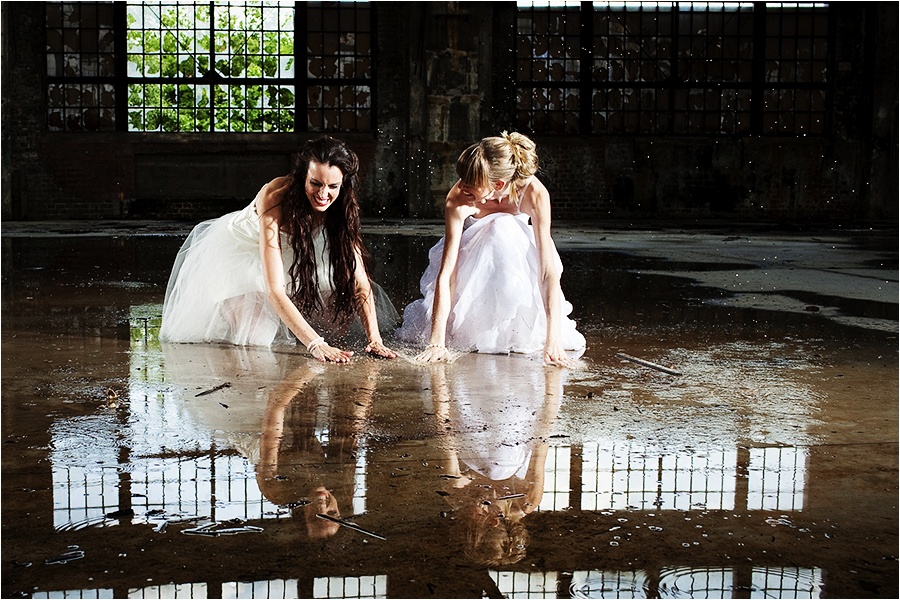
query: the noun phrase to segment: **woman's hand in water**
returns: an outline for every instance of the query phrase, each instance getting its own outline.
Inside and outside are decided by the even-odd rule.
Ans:
[[[353,351],[347,351],[333,347],[324,342],[323,342],[318,345],[310,352],[314,358],[322,362],[348,363],[353,354]]]
[[[397,353],[388,348],[380,341],[372,341],[366,346],[365,351],[368,354],[381,358],[392,359],[397,357]]]
[[[416,356],[415,361],[420,362],[429,363],[450,361],[451,356],[446,347],[437,345],[428,345],[424,351]]]
[[[574,360],[568,357],[565,351],[559,343],[550,343],[545,346],[543,354],[543,357],[545,364],[567,368],[573,368],[576,364]]]

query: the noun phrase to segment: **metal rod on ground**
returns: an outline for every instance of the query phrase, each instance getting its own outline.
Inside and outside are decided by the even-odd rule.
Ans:
[[[229,381],[219,385],[215,387],[199,393],[195,394],[195,397],[198,397],[210,394],[221,389],[232,387]]]
[[[517,493],[513,494],[507,495],[497,498],[498,501],[502,500],[506,500],[524,497],[526,495],[523,493]]]
[[[680,372],[658,364],[626,354],[620,352],[615,354],[615,357],[626,360],[651,368],[661,371],[668,374],[678,376],[683,375]]]
[[[382,536],[367,530],[355,524],[321,513],[317,513],[316,517],[333,522],[366,535],[377,538],[377,539],[386,540],[386,538]]]

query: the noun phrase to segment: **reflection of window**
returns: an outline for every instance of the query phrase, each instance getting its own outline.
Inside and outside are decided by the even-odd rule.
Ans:
[[[750,448],[748,507],[751,510],[803,510],[804,496],[807,452],[804,448],[787,447],[783,448],[774,447],[770,448]]]
[[[298,583],[296,579],[285,580],[281,579],[249,582],[227,582],[222,585],[222,600],[245,599],[281,599],[300,598],[298,590]]]
[[[666,455],[659,460],[660,476],[660,508],[682,510],[701,509],[720,510],[729,510],[735,508],[735,491],[737,472],[737,451],[710,451],[693,454]]]
[[[503,598],[513,599],[520,598],[557,598],[558,577],[557,573],[500,571],[491,570],[490,574]]]
[[[201,456],[172,458],[122,457],[122,446],[130,444],[133,450],[141,444],[134,440],[114,442],[118,428],[111,418],[108,423],[98,418],[90,422],[80,419],[59,421],[53,430],[54,450],[51,455],[54,497],[54,526],[58,528],[77,528],[89,525],[116,525],[118,521],[103,519],[104,515],[125,508],[132,508],[139,520],[156,510],[164,514],[185,514],[211,517],[217,520],[279,518],[279,509],[262,495],[256,483],[254,465],[243,457],[222,455],[211,449]],[[147,405],[133,397],[129,407],[136,436],[165,440],[164,431],[171,433],[164,423],[182,422],[185,417],[156,404],[160,397],[153,397]],[[121,506],[120,488],[127,483],[132,494],[130,507]],[[111,440],[107,448],[100,446],[95,438],[100,431],[108,431],[110,435],[99,438]],[[157,454],[166,450],[143,445],[139,451]],[[124,460],[127,465],[128,481],[124,482],[119,472]],[[85,448],[90,448],[88,458]]]
[[[143,598],[152,599],[160,598],[183,599],[204,599],[208,597],[207,583],[186,583],[178,584],[173,583],[164,585],[150,586],[142,588],[129,588],[128,599],[139,599]]]
[[[685,134],[826,134],[825,104],[828,91],[828,5],[819,3],[583,2],[520,2],[517,14],[516,66],[518,93],[517,124],[524,131],[553,134],[598,133]]]
[[[372,129],[372,58],[373,16],[367,2],[282,3],[276,0],[219,3],[170,0],[163,2],[47,2],[48,125],[52,131],[266,132],[321,131],[366,131]]]
[[[354,478],[352,504],[353,515],[358,515],[366,512],[367,485],[367,450],[363,445],[356,449],[356,463],[354,471]],[[321,445],[328,446],[331,433],[329,427],[331,421],[330,412],[332,404],[329,398],[323,394],[317,407],[315,436]]]
[[[739,589],[745,594],[749,592],[750,596],[743,597],[778,598],[817,598],[821,596],[823,581],[822,570],[815,568],[781,567],[754,567],[749,575],[751,586],[749,590],[744,587],[737,588],[737,583],[743,580],[746,574],[743,569],[717,568],[696,569],[687,567],[661,571],[656,590],[649,590],[656,593],[647,597],[729,598],[735,596],[735,592]]]
[[[156,511],[166,514],[186,514],[200,516],[207,516],[217,521],[236,519],[249,520],[278,518],[280,510],[262,495],[256,482],[255,466],[242,457],[218,455],[213,458],[209,456],[160,460],[133,460],[130,485],[135,498],[131,501],[136,514],[146,514]]]
[[[95,419],[70,419],[57,422],[51,431],[51,437],[54,442],[51,456],[53,488],[53,524],[55,528],[75,528],[104,523],[104,515],[119,509],[119,476],[115,469],[117,452],[112,435],[109,442],[102,436],[88,440],[78,434],[87,431],[97,432],[104,424],[99,417]],[[78,457],[84,450],[76,447],[90,443],[92,462],[103,461],[107,468],[88,467],[86,457]],[[68,445],[72,447],[75,452],[67,452]]]
[[[822,570],[818,568],[774,567],[754,567],[752,573],[752,587],[756,597],[771,598],[820,598],[823,589],[824,579]]]
[[[38,599],[77,598],[86,599],[90,598],[95,599],[112,599],[116,598],[114,590],[107,588],[102,589],[72,590],[60,591],[40,592],[36,591],[31,594],[29,598]]]
[[[648,576],[644,571],[574,571],[570,587],[571,598],[613,598],[620,599],[654,597],[647,594]]]
[[[92,416],[58,420],[51,431],[53,449],[51,453],[54,505],[54,526],[58,528],[76,528],[92,525],[118,525],[118,520],[104,520],[104,515],[120,509],[133,508],[136,520],[144,520],[154,510],[168,515],[181,513],[223,520],[238,518],[245,520],[279,518],[283,511],[264,497],[257,484],[254,464],[245,457],[226,453],[218,449],[208,430],[187,414],[185,404],[168,386],[158,336],[161,305],[132,306],[129,317],[131,348],[130,382],[127,391],[119,390],[123,405]],[[364,474],[357,486],[359,498],[354,498],[354,508],[365,507],[364,454],[357,469]],[[128,485],[131,506],[121,506],[121,488]],[[121,413],[126,409],[128,416],[127,437],[122,437]],[[235,444],[245,441],[247,455],[253,451],[252,437],[233,440]]]
[[[618,510],[633,509],[641,510],[660,509],[664,510],[717,509],[734,509],[737,469],[736,451],[719,451],[703,453],[658,455],[642,448],[614,446],[609,450],[594,443],[583,447],[582,486],[582,508],[586,510],[614,509]]]
[[[749,458],[740,458],[737,449],[678,454],[658,454],[639,447],[613,445],[607,448],[595,443],[584,444],[582,460],[581,507],[586,510],[614,509],[619,510],[697,510],[803,510],[807,453],[803,448],[749,448]],[[738,462],[748,464],[746,498],[737,496]]]
[[[313,585],[313,598],[344,599],[368,599],[387,598],[387,575],[376,575],[374,576],[344,577],[323,577],[315,578]]]
[[[662,572],[659,577],[658,586],[659,597],[715,598],[726,598],[731,597],[734,586],[735,575],[733,570],[728,568],[708,568],[702,569],[682,568]]]
[[[538,509],[543,511],[562,510],[570,506],[569,491],[571,483],[570,466],[571,448],[566,446],[550,446],[545,466],[544,489]]]

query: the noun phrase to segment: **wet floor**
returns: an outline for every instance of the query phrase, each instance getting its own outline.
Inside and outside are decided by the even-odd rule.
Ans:
[[[6,598],[785,598],[898,598],[898,341],[897,232],[641,231],[556,227],[564,268],[563,289],[589,345],[578,369],[551,369],[529,356],[463,355],[452,364],[428,366],[358,357],[349,365],[318,365],[295,346],[270,349],[160,344],[156,336],[168,269],[186,231],[130,225],[98,234],[75,226],[4,225],[2,240],[2,596]],[[368,226],[376,277],[400,308],[415,297],[427,250],[440,232],[433,224]]]

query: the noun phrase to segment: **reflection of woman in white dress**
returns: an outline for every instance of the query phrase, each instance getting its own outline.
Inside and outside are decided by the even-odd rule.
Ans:
[[[269,345],[292,334],[320,361],[347,362],[353,352],[329,345],[318,331],[328,331],[330,336],[342,337],[359,328],[368,340],[366,352],[391,359],[397,355],[383,344],[379,324],[390,327],[396,313],[381,289],[370,281],[364,264],[358,200],[358,157],[343,142],[327,137],[306,143],[297,154],[291,174],[276,178],[264,186],[250,205],[243,210],[199,224],[188,237],[177,256],[165,295],[160,340],[172,342],[225,342],[241,345]]]
[[[442,465],[442,478],[448,483],[443,495],[454,511],[457,536],[462,543],[464,554],[478,564],[494,566],[516,563],[524,558],[529,537],[526,518],[538,508],[543,497],[546,463],[550,447],[547,437],[556,419],[561,398],[564,370],[546,368],[523,357],[470,354],[462,357],[451,366],[437,365],[433,367],[431,382],[433,409],[439,424],[449,430],[447,459]]]
[[[359,486],[358,456],[372,402],[381,362],[366,361],[361,364],[360,369],[343,370],[328,377],[321,377],[323,367],[310,368],[310,363],[302,364],[272,389],[263,415],[257,476],[259,488],[269,501],[282,506],[301,505],[293,514],[304,521],[310,538],[327,538],[336,534],[340,526],[334,521],[318,517],[319,513],[332,518],[349,518],[353,515],[354,498]]]
[[[560,287],[562,265],[550,232],[551,211],[549,192],[535,176],[538,166],[534,143],[524,135],[504,132],[501,137],[489,137],[467,148],[456,161],[459,179],[448,194],[445,207],[445,236],[429,251],[429,265],[421,280],[423,298],[412,303],[404,309],[403,324],[396,334],[402,340],[428,345],[416,359],[426,362],[444,361],[451,357],[448,348],[486,353],[533,353],[543,350],[544,362],[569,367],[571,360],[565,351],[584,351],[585,340],[568,317],[572,306],[565,300]]]

